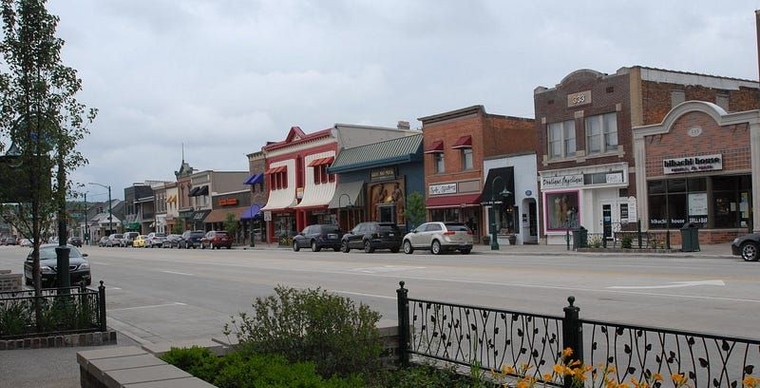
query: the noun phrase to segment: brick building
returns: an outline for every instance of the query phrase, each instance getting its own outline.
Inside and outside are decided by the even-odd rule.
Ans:
[[[594,70],[583,69],[571,73],[553,88],[539,87],[534,90],[534,102],[536,115],[537,153],[541,195],[542,237],[549,243],[564,243],[567,229],[581,226],[610,239],[615,230],[630,228],[639,219],[637,210],[643,206],[636,182],[636,173],[633,146],[633,127],[660,123],[673,108],[686,101],[699,100],[713,103],[728,112],[737,112],[756,109],[758,105],[758,83],[754,81],[634,66],[621,68],[614,74],[603,74]]]
[[[461,109],[419,118],[422,124],[425,159],[424,164],[425,173],[426,203],[428,210],[428,219],[432,221],[455,221],[467,223],[473,230],[477,242],[488,230],[488,223],[484,213],[489,211],[491,192],[489,184],[499,175],[501,182],[496,182],[515,194],[513,170],[505,165],[493,165],[494,173],[485,179],[484,162],[486,158],[501,155],[535,150],[534,123],[533,119],[489,114],[481,104]],[[502,201],[493,201],[500,224],[497,228],[508,230],[514,226],[514,214],[515,196],[511,195]],[[496,171],[500,166],[505,168]]]

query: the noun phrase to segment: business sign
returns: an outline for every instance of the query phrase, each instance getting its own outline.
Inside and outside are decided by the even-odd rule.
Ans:
[[[697,172],[722,170],[722,154],[712,154],[714,155],[709,155],[668,159],[663,159],[663,170],[664,174],[672,174]]]
[[[453,194],[457,193],[457,183],[447,183],[449,184],[429,185],[429,195]]]
[[[220,198],[218,202],[220,206],[234,206],[238,204],[238,199],[236,198]]]
[[[541,181],[541,185],[542,189],[556,189],[563,188],[576,187],[583,186],[584,183],[583,174],[571,174],[573,175],[556,176],[546,177],[542,177]]]
[[[395,169],[391,167],[387,168],[374,169],[370,171],[370,178],[372,181],[379,180],[390,180],[396,178]]]
[[[584,105],[592,103],[591,94],[591,90],[580,92],[567,95],[567,106],[572,107]]]

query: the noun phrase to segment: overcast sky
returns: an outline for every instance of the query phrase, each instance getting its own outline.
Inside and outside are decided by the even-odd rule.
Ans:
[[[307,133],[331,127],[335,122],[395,127],[398,120],[410,121],[413,129],[422,126],[417,118],[478,104],[484,105],[489,113],[534,118],[533,91],[538,86],[553,87],[571,72],[584,67],[610,74],[622,67],[637,65],[746,79],[758,79],[755,9],[760,8],[760,0],[621,1],[337,0],[48,0],[48,10],[61,18],[56,35],[65,40],[63,63],[77,69],[85,87],[77,99],[101,111],[80,148],[91,163],[70,176],[74,182],[111,184],[113,198],[123,198],[123,188],[147,180],[174,180],[182,158],[198,170],[247,170],[247,154],[258,150],[268,141],[283,141],[291,126],[299,126]],[[88,186],[88,200],[105,200],[105,189]]]

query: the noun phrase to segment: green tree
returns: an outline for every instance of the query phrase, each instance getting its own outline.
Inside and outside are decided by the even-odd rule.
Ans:
[[[183,232],[183,226],[180,222],[176,222],[172,227],[172,233],[177,234],[182,234]]]
[[[228,212],[225,216],[224,227],[231,237],[237,241],[237,234],[239,226],[238,221],[236,218],[234,213]]]
[[[407,196],[406,203],[405,215],[407,220],[410,224],[410,228],[414,228],[424,222],[426,218],[426,212],[427,210],[424,202],[424,198],[422,194],[416,191]]]
[[[66,175],[89,162],[75,147],[90,131],[85,127],[95,119],[98,111],[78,102],[75,96],[82,88],[82,81],[78,78],[76,70],[61,63],[61,51],[65,42],[54,35],[60,18],[47,12],[45,0],[2,0],[3,39],[0,45],[3,61],[0,72],[0,140],[0,150],[7,150],[2,179],[17,179],[22,192],[6,193],[0,200],[3,204],[0,216],[33,242],[34,285],[38,296],[40,291],[39,262],[39,248],[42,234],[52,228],[51,214],[58,213],[58,219],[66,222],[65,198],[76,196]],[[56,173],[55,183],[50,183],[54,169]]]

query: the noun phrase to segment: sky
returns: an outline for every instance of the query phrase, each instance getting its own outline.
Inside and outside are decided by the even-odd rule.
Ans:
[[[609,74],[628,66],[643,66],[753,80],[759,79],[755,11],[760,8],[760,0],[621,1],[385,0],[48,0],[48,11],[60,17],[57,36],[66,42],[62,52],[62,63],[76,69],[84,84],[77,100],[100,111],[78,148],[90,162],[69,176],[92,201],[106,200],[106,190],[89,182],[112,186],[112,198],[124,198],[124,188],[148,180],[173,181],[183,159],[197,170],[248,171],[247,154],[260,150],[267,141],[283,141],[292,125],[309,134],[342,123],[395,127],[400,120],[409,121],[413,129],[421,127],[418,118],[475,105],[483,105],[488,113],[534,118],[533,92],[536,87],[553,87],[572,71],[586,68]]]

